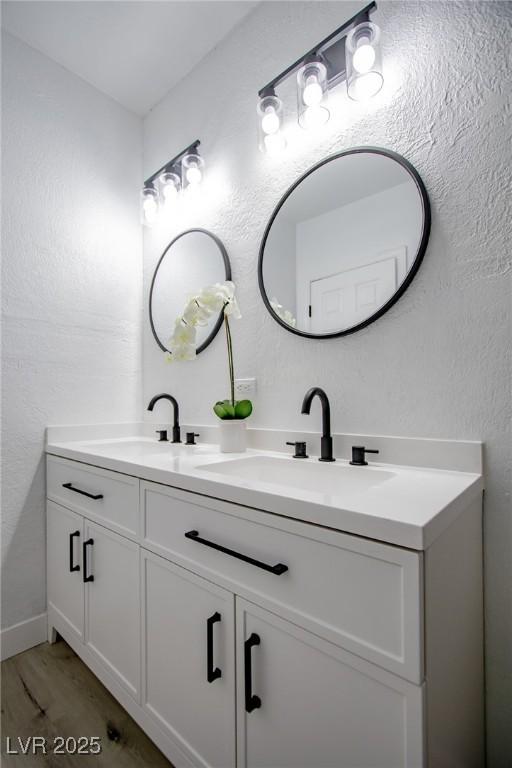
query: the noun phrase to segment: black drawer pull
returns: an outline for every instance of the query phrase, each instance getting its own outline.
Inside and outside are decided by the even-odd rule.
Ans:
[[[94,582],[94,574],[87,575],[88,566],[87,565],[87,547],[94,545],[94,541],[91,537],[88,540],[83,542],[83,582]]]
[[[207,540],[200,537],[198,530],[192,530],[185,533],[185,537],[191,539],[211,548],[217,550],[267,571],[279,576],[289,570],[287,566],[281,563],[274,565],[269,565],[260,561],[213,542]]]
[[[207,679],[208,683],[211,683],[222,676],[221,668],[214,667],[213,656],[213,628],[214,624],[221,621],[221,613],[215,612],[212,616],[207,619]]]
[[[104,498],[103,494],[92,494],[77,488],[73,487],[71,481],[62,485],[62,487],[70,490],[74,492],[85,496],[94,500],[98,500]]]
[[[74,564],[74,538],[80,536],[80,531],[78,530],[69,534],[69,568],[70,572],[80,571],[80,567],[79,564]]]
[[[245,708],[248,713],[261,707],[261,701],[260,697],[252,694],[252,647],[260,645],[260,636],[253,632],[250,637],[244,642],[244,665],[245,687]]]

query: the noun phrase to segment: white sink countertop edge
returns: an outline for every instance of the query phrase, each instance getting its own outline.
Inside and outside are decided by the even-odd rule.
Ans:
[[[345,493],[340,482],[340,493],[334,496],[320,490],[307,490],[215,472],[214,463],[234,461],[255,456],[273,457],[278,460],[296,462],[291,456],[275,452],[249,449],[246,454],[221,454],[217,445],[200,443],[195,450],[182,445],[179,455],[173,455],[153,438],[125,434],[125,437],[95,440],[47,441],[47,453],[219,499],[333,529],[417,550],[425,550],[484,489],[482,474],[441,469],[428,469],[372,462],[365,472],[385,470],[394,474],[391,479],[358,492]],[[122,456],[122,444],[134,441],[155,448],[155,453],[130,457]],[[334,464],[322,465],[325,472],[336,472],[337,467],[348,468],[348,461],[339,460]],[[304,462],[316,464],[316,458],[312,457]],[[359,472],[358,468],[350,466],[350,472]]]

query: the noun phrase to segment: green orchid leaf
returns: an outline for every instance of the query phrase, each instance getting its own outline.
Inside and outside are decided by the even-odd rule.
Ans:
[[[243,419],[248,418],[251,414],[253,409],[252,404],[250,400],[242,400],[235,403],[235,418],[239,419]]]
[[[218,418],[223,419],[228,418],[227,414],[224,408],[224,404],[222,402],[218,402],[214,405],[213,409]]]
[[[229,399],[225,399],[227,400],[219,401],[214,405],[213,409],[216,414],[221,420],[235,419],[235,409]]]

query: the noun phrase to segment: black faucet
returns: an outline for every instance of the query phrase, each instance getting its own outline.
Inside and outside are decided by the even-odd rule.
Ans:
[[[179,406],[177,400],[170,394],[163,393],[153,397],[148,406],[148,411],[153,411],[155,404],[161,399],[169,400],[173,406],[174,420],[172,431],[172,443],[181,443],[179,419]]]
[[[331,434],[330,417],[330,406],[328,398],[324,390],[318,387],[314,387],[307,392],[304,398],[302,405],[301,413],[309,415],[312,401],[315,396],[319,397],[322,408],[322,427],[321,452],[320,461],[332,462],[336,460],[333,456],[333,443]]]

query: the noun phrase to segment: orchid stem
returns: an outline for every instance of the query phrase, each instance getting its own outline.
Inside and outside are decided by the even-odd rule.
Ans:
[[[235,398],[234,375],[233,355],[231,334],[230,329],[228,317],[224,312],[224,320],[226,332],[226,336],[228,353],[228,362],[229,368],[230,382],[231,404],[234,409],[235,406]]]

